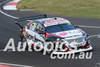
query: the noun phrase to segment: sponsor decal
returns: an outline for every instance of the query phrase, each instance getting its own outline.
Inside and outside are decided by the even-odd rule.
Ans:
[[[59,19],[57,20],[47,21],[43,23],[46,24],[56,22],[61,21],[65,21],[65,19]]]
[[[72,24],[70,22],[64,19],[60,19],[56,20],[48,21],[44,22],[44,25],[45,27],[54,25],[67,23],[70,24]]]
[[[68,35],[66,34],[68,33],[64,32],[57,35],[62,36]]]

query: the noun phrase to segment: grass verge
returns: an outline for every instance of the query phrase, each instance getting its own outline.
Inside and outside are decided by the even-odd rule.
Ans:
[[[17,8],[20,9],[33,9],[35,11],[42,12],[43,13],[54,14],[66,16],[81,17],[97,18],[100,18],[100,0],[21,0],[18,4]]]

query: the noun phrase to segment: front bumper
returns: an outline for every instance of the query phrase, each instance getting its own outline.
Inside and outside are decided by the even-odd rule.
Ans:
[[[56,54],[63,54],[76,53],[83,52],[92,50],[93,48],[90,44],[90,47],[86,49],[73,50],[72,51],[64,52],[54,52],[54,51],[51,53]]]

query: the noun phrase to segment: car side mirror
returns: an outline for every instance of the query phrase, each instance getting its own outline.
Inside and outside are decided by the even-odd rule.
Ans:
[[[79,25],[75,25],[76,28],[79,28]]]
[[[49,39],[45,39],[46,43],[47,42],[51,41]]]
[[[45,32],[43,31],[39,31],[39,34],[45,34]]]

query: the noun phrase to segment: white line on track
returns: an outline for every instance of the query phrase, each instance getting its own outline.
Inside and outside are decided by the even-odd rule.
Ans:
[[[99,39],[100,35],[100,34],[96,34],[98,35],[93,35],[89,36],[89,38],[96,37],[98,37]]]
[[[13,16],[6,13],[1,10],[0,9],[0,13],[1,13],[9,17],[14,19],[18,19],[18,17]]]
[[[13,16],[6,13],[1,10],[0,9],[0,13],[2,13],[2,14],[14,19],[18,19],[18,17]],[[96,26],[91,26],[79,25],[79,27],[91,28],[100,29],[100,27]],[[31,20],[26,20],[29,21]]]
[[[19,18],[8,14],[4,12],[0,9],[0,13],[2,13],[2,14],[14,19],[18,19]],[[11,0],[7,0],[5,1],[0,3],[0,5],[1,5]]]
[[[92,28],[100,29],[100,27],[96,26],[91,26],[79,25],[79,27],[81,27]]]
[[[100,35],[97,37],[100,38]]]
[[[0,9],[0,13],[1,13],[9,17],[14,19],[18,19],[18,17],[13,16],[6,13],[1,10]],[[100,29],[100,27],[96,26],[91,26],[79,25],[80,27],[91,28]],[[26,20],[29,21],[31,20]]]
[[[5,1],[0,3],[0,5],[1,5],[11,0],[7,0]]]
[[[23,65],[16,64],[8,63],[4,63],[0,62],[0,65],[6,65],[15,66],[26,67],[33,67],[35,66],[31,66]]]

